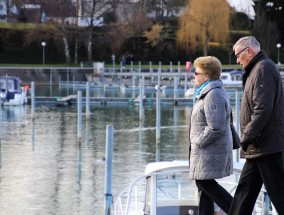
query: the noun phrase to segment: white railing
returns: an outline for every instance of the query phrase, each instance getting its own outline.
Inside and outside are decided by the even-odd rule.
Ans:
[[[141,196],[139,196],[138,189],[139,186],[144,186],[144,190],[145,188],[146,178],[156,175],[174,173],[180,172],[184,172],[184,170],[176,171],[178,170],[169,170],[171,171],[160,172],[156,172],[146,175],[141,176],[131,183],[129,188],[122,191],[118,196],[115,202],[114,207],[114,215],[143,215],[144,213],[142,205],[144,206],[144,202],[145,198],[141,198]],[[275,208],[271,203],[267,194],[266,190],[263,188],[256,202],[253,214],[256,215],[278,215]],[[228,185],[232,188],[228,192],[233,193],[237,186],[237,182],[231,182],[220,180],[217,181],[224,186]],[[180,191],[182,188],[178,182],[178,187],[179,191],[177,200],[183,200],[181,198]],[[239,175],[239,172],[234,172],[234,175]],[[140,202],[140,207],[138,206]]]

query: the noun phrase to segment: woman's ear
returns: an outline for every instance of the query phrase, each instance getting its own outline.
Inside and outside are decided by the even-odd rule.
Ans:
[[[206,74],[206,81],[207,81],[211,80],[209,79],[209,75]]]

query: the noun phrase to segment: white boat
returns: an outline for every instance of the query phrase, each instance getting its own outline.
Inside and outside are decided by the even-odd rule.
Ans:
[[[0,92],[1,104],[4,105],[8,105],[13,106],[18,105],[22,105],[26,103],[27,103],[27,97],[26,95],[28,90],[28,86],[26,87],[21,87],[21,82],[20,78],[16,77],[3,76],[5,77],[0,77]]]
[[[186,98],[193,98],[193,97],[195,93],[195,90],[197,89],[190,87],[192,88],[187,89],[184,95]]]
[[[224,85],[224,87],[241,87],[242,85],[242,72],[237,70],[232,70],[234,71],[226,72],[222,72],[221,75],[220,79],[221,79]]]
[[[65,87],[82,88],[86,88],[87,82],[83,81],[60,81],[59,84],[60,87]],[[89,82],[89,87],[92,88],[104,88],[104,86],[105,86],[103,82]]]
[[[193,215],[198,214],[198,191],[194,180],[188,180],[188,174],[189,168],[188,161],[165,161],[159,162],[150,163],[146,166],[144,174],[133,181],[130,187],[121,192],[116,200],[114,207],[114,214],[118,215]],[[255,205],[253,215],[262,215],[267,214],[277,215],[276,210],[270,202],[265,189],[262,189]],[[243,164],[241,163],[234,163],[234,174],[228,177],[217,180],[232,196],[234,194]],[[215,215],[224,215],[225,213],[215,204]]]
[[[140,85],[135,85],[133,89],[133,86],[131,85],[122,84],[120,87],[120,90],[124,92],[136,91],[140,91],[141,88]],[[148,85],[144,85],[144,92],[153,92],[157,91],[157,85],[151,84],[146,84]],[[165,88],[166,87],[161,85],[159,89],[160,91],[161,89],[161,91],[165,89]]]
[[[242,72],[237,70],[232,70],[234,71],[226,72],[222,72],[221,75],[220,79],[221,79],[225,88],[238,88],[242,87]],[[184,95],[187,98],[193,98],[196,89],[192,87],[187,90]]]

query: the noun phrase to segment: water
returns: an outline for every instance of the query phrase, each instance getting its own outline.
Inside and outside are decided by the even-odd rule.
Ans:
[[[10,215],[19,214],[65,214],[100,215],[104,214],[104,184],[105,164],[104,166],[106,126],[110,124],[114,126],[113,165],[113,193],[114,199],[120,191],[129,185],[135,177],[142,174],[146,163],[156,160],[155,127],[155,117],[156,111],[154,107],[145,107],[143,123],[139,119],[139,108],[118,106],[114,107],[103,106],[91,108],[91,118],[89,122],[84,119],[82,145],[77,143],[77,118],[76,107],[57,108],[53,106],[36,106],[36,119],[32,120],[29,106],[2,108],[0,158],[0,214]],[[161,115],[161,139],[160,160],[187,159],[188,139],[188,119],[189,107],[176,107],[170,106],[162,108]]]
[[[138,176],[143,175],[145,164],[158,160],[188,160],[188,133],[189,115],[192,107],[162,105],[161,114],[161,142],[160,147],[156,147],[156,106],[144,106],[144,116],[141,122],[139,118],[139,107],[131,106],[92,106],[90,121],[86,120],[83,113],[83,133],[81,145],[77,141],[77,106],[63,107],[36,105],[35,112],[35,119],[33,120],[31,114],[31,107],[27,105],[18,107],[3,107],[1,111],[0,140],[0,214],[7,215],[54,215],[68,214],[85,215],[104,215],[105,161],[106,125],[114,125],[112,194],[115,202],[118,193],[126,188]],[[53,86],[36,86],[36,96],[66,96],[72,94],[77,94],[78,89],[68,88],[60,88]],[[101,89],[92,90],[91,96],[123,96],[119,90],[106,91]]]
[[[36,85],[36,89],[35,94],[37,96],[58,97],[62,97],[70,95],[77,95],[78,90],[82,91],[84,97],[86,94],[86,87],[84,86],[80,87],[76,87],[68,86],[70,87],[55,85]],[[135,98],[140,94],[139,90],[134,91],[134,93],[131,91],[123,91],[118,88],[109,89],[105,89],[101,87],[102,88],[90,88],[90,96],[93,97],[109,97],[130,98]],[[174,94],[173,91],[167,90],[169,91],[163,91],[161,94],[161,98],[174,98]],[[156,96],[156,92],[154,91],[145,91],[145,96],[148,98],[155,98]],[[185,93],[184,89],[180,88],[177,92],[177,97],[179,98],[183,98]]]

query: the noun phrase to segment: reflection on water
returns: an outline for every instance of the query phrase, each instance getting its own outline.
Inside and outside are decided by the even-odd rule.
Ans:
[[[156,161],[156,120],[156,112],[155,107],[145,107],[143,120],[139,121],[139,107],[112,107],[104,106],[91,108],[91,117],[90,121],[83,120],[83,131],[82,144],[77,144],[77,115],[75,106],[59,108],[52,106],[36,106],[36,119],[32,121],[30,106],[21,107],[3,107],[1,115],[0,158],[0,214],[30,214],[65,214],[100,215],[104,214],[104,181],[105,167],[104,163],[105,151],[106,126],[110,124],[114,125],[113,171],[113,193],[114,199],[120,191],[128,186],[137,176],[142,174],[146,163]],[[178,107],[168,106],[161,109],[161,145],[159,149],[159,160],[188,159],[188,118],[191,108],[187,107]]]

